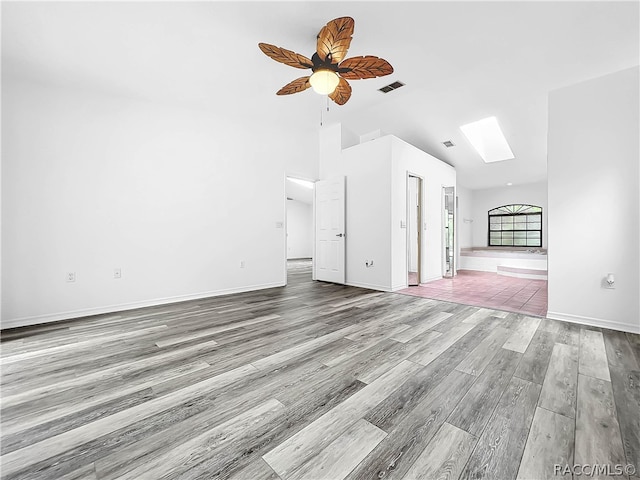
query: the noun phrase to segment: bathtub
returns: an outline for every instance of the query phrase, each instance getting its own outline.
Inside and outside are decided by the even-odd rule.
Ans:
[[[460,249],[459,270],[471,270],[498,273],[498,274],[522,278],[541,279],[547,279],[547,250],[536,247],[472,247]]]

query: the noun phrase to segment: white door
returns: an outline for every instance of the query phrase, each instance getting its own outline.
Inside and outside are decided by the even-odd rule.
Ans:
[[[345,177],[336,177],[336,178],[316,182],[314,199],[315,213],[315,244],[314,267],[315,279],[341,284],[345,284],[345,198],[346,194],[345,187]]]

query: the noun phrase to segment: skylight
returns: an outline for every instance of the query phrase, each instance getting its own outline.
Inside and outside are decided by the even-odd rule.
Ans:
[[[474,147],[481,157],[487,163],[501,161],[515,158],[502,132],[495,116],[491,116],[484,119],[461,126],[460,128],[470,142]]]
[[[287,180],[305,187],[311,189],[313,189],[314,185],[314,183],[310,181],[300,179],[292,177],[287,177]]]

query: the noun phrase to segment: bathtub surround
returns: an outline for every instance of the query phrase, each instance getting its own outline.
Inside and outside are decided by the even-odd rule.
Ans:
[[[491,247],[475,247],[471,248],[462,248],[460,252],[460,270],[471,270],[497,273],[502,266],[511,269],[534,270],[540,275],[544,275],[546,280],[547,266],[547,254],[546,249],[535,248]]]

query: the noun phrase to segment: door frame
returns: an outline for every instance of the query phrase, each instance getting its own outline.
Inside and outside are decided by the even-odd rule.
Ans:
[[[446,189],[450,188],[453,189],[452,198],[452,210],[454,219],[452,227],[453,229],[453,242],[450,247],[453,251],[451,268],[451,278],[455,277],[457,273],[457,238],[458,233],[457,190],[457,185],[445,186],[447,185],[442,185],[441,192],[441,216],[442,220],[441,225],[442,233],[441,238],[442,243],[441,264],[441,278],[450,278],[446,276],[446,265],[447,261],[446,250],[448,218],[445,213],[446,199]]]
[[[285,171],[283,179],[283,207],[284,217],[283,222],[284,230],[283,234],[284,240],[283,258],[284,266],[284,277],[283,286],[287,286],[288,280],[288,237],[288,225],[287,216],[288,212],[287,203],[287,177],[289,176]]]
[[[417,270],[418,280],[418,286],[421,282],[422,278],[423,237],[422,233],[424,220],[424,176],[407,170],[406,176],[405,195],[406,199],[405,218],[407,228],[405,229],[406,245],[405,272],[405,281],[408,288],[409,285],[408,276],[409,272],[410,246],[409,224],[410,226],[409,203],[410,199],[409,188],[409,178],[413,177],[418,179],[418,215],[419,219],[417,227],[417,232],[418,250],[417,254],[418,258]]]
[[[313,241],[312,250],[312,279],[315,280],[315,264],[314,260],[316,252],[315,251],[315,183],[319,180],[314,180],[293,174],[289,174],[285,172],[283,182],[284,192],[284,219],[283,223],[284,231],[284,279],[283,286],[288,285],[288,207],[287,184],[288,178],[292,178],[307,181],[313,183],[312,204],[312,243]]]

